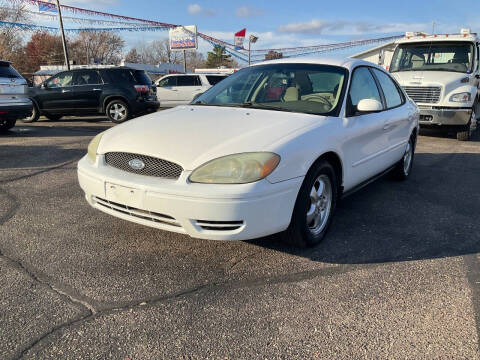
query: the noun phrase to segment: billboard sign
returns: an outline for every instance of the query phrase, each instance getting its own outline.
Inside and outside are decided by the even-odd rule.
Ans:
[[[170,49],[173,51],[179,51],[196,49],[198,48],[197,39],[197,29],[195,25],[189,26],[180,26],[173,28],[169,30],[169,37]]]

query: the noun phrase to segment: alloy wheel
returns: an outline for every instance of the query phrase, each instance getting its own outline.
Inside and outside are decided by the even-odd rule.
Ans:
[[[326,175],[322,174],[315,181],[310,192],[310,205],[306,215],[307,225],[311,233],[315,235],[323,231],[328,221],[332,206],[332,186],[330,178]]]

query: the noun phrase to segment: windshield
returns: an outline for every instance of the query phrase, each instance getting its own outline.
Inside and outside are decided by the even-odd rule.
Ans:
[[[230,106],[247,107],[314,114],[328,115],[334,113],[341,103],[342,93],[347,73],[346,69],[334,66],[309,64],[268,64],[249,67],[241,70],[223,80],[196,99],[192,104],[201,105]]]
[[[466,42],[430,42],[426,43],[414,43],[400,44],[397,48],[392,59],[390,72],[407,71],[446,71],[468,73],[472,72],[472,64],[473,44]]]

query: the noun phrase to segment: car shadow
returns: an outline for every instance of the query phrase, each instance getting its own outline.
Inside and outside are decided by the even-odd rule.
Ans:
[[[0,139],[11,138],[22,138],[26,137],[31,138],[54,137],[69,137],[90,136],[94,136],[98,133],[108,129],[114,125],[108,122],[85,126],[85,122],[83,120],[81,124],[71,124],[56,126],[54,124],[48,125],[50,122],[43,124],[25,124],[19,123],[13,128],[5,132],[0,132]],[[0,146],[2,146],[1,142]]]
[[[447,131],[443,129],[439,128],[432,127],[428,127],[426,128],[421,128],[420,131],[420,135],[425,136],[437,138],[444,138],[455,139],[456,141],[456,132],[452,131]],[[480,142],[480,131],[478,128],[472,135],[469,141],[474,142]]]
[[[341,264],[358,264],[421,260],[466,255],[480,252],[480,223],[477,218],[480,211],[480,154],[466,153],[448,153],[442,154],[420,153],[415,156],[414,168],[410,178],[404,182],[393,181],[387,176],[373,183],[341,201],[329,232],[323,242],[314,248],[298,249],[282,244],[277,235],[248,242],[256,246],[264,247],[321,262]]]

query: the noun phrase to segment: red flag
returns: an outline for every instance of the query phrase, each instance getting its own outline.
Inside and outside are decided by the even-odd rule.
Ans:
[[[246,34],[246,28],[245,28],[235,33],[234,44],[236,49],[243,49],[243,45]]]

